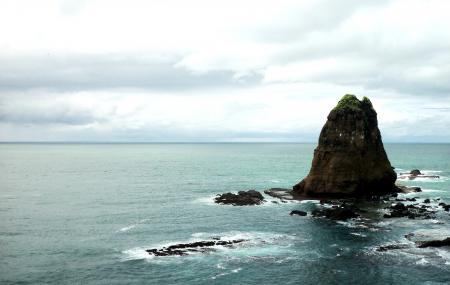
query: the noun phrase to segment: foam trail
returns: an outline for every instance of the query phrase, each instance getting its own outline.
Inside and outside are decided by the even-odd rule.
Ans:
[[[140,224],[144,223],[150,219],[143,219],[134,224],[132,224],[128,226],[123,227],[117,231],[115,232],[125,232],[130,230],[136,227]]]
[[[136,224],[128,226],[127,226],[120,229],[119,228],[119,232],[124,232],[134,228],[138,225]]]

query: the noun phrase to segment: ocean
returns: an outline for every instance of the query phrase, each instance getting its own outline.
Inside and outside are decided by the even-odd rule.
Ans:
[[[290,188],[308,174],[315,144],[253,143],[145,144],[110,144],[2,143],[0,147],[0,284],[318,284],[450,284],[450,248],[409,248],[380,252],[375,249],[380,245],[408,243],[405,234],[450,236],[450,214],[440,210],[435,219],[411,220],[406,218],[388,219],[377,218],[344,222],[337,222],[319,218],[290,216],[290,210],[312,211],[318,200],[274,204],[269,196],[263,205],[238,207],[213,204],[215,194],[251,189],[262,190],[274,187]],[[403,185],[420,186],[424,192],[406,195],[432,199],[431,205],[437,208],[437,198],[450,204],[450,144],[385,144],[389,159],[399,173],[417,168],[428,174],[439,175],[440,179],[399,180]],[[249,241],[232,247],[218,247],[211,252],[169,257],[155,257],[146,253],[145,249],[198,240],[209,240],[215,237],[226,239],[245,239]]]

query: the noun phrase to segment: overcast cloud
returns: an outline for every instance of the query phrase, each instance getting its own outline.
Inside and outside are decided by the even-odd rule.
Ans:
[[[2,0],[0,4],[0,141],[315,141],[329,111],[346,92],[370,97],[378,113],[381,131],[386,142],[450,142],[450,16],[450,1],[417,1],[413,0],[371,1],[350,0],[336,1],[198,1],[167,0],[161,1],[114,1],[44,0],[40,1]]]

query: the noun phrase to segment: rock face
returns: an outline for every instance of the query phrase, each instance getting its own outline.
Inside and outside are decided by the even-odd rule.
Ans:
[[[380,195],[397,191],[395,183],[397,176],[388,159],[384,149],[377,121],[377,114],[368,98],[364,97],[360,102],[354,95],[345,95],[328,115],[328,119],[320,134],[318,146],[315,150],[311,168],[307,177],[293,187],[293,192],[299,195],[316,196],[348,196],[371,195]]]

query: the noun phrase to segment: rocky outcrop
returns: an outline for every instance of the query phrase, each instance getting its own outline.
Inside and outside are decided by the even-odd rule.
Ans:
[[[327,208],[317,209],[313,210],[311,214],[315,217],[322,217],[327,218],[333,220],[342,220],[344,221],[349,219],[356,218],[360,216],[357,212],[359,209],[356,207],[352,205],[348,205],[344,203],[344,204],[337,206],[332,206],[331,208]]]
[[[369,99],[365,97],[360,101],[353,95],[345,95],[328,115],[328,119],[320,134],[318,146],[315,150],[311,168],[307,177],[293,187],[294,193],[298,195],[317,196],[357,196],[380,195],[398,191],[395,185],[396,175],[389,161],[383,146],[382,140],[377,121],[377,115]]]
[[[450,212],[450,204],[447,204],[442,202],[438,204],[440,205],[438,206],[441,206],[445,211]]]
[[[307,216],[307,212],[299,210],[292,210],[290,213],[291,217],[293,215],[303,216]]]
[[[214,199],[215,203],[222,204],[230,204],[235,206],[254,205],[258,205],[263,203],[264,202],[264,198],[261,193],[255,190],[249,190],[247,191],[239,191],[237,194],[229,193],[220,194]]]
[[[239,239],[235,240],[220,240],[204,241],[200,241],[189,243],[175,244],[167,247],[159,248],[155,248],[146,250],[146,252],[152,255],[157,256],[177,256],[186,255],[190,253],[199,252],[204,252],[212,250],[214,246],[226,246],[228,247],[238,243],[241,243],[245,241],[244,239]]]
[[[428,175],[424,174],[418,169],[414,169],[407,173],[400,173],[400,179],[408,179],[412,180],[418,178],[433,178],[438,179],[441,177],[437,175]]]
[[[406,205],[400,202],[394,204],[385,209],[389,211],[389,214],[384,214],[383,218],[396,218],[407,217],[410,219],[414,219],[418,218],[429,219],[435,218],[435,213],[431,206],[425,205],[430,203],[430,199],[425,199],[422,205],[416,204],[412,204]],[[405,201],[417,201],[411,199]]]

